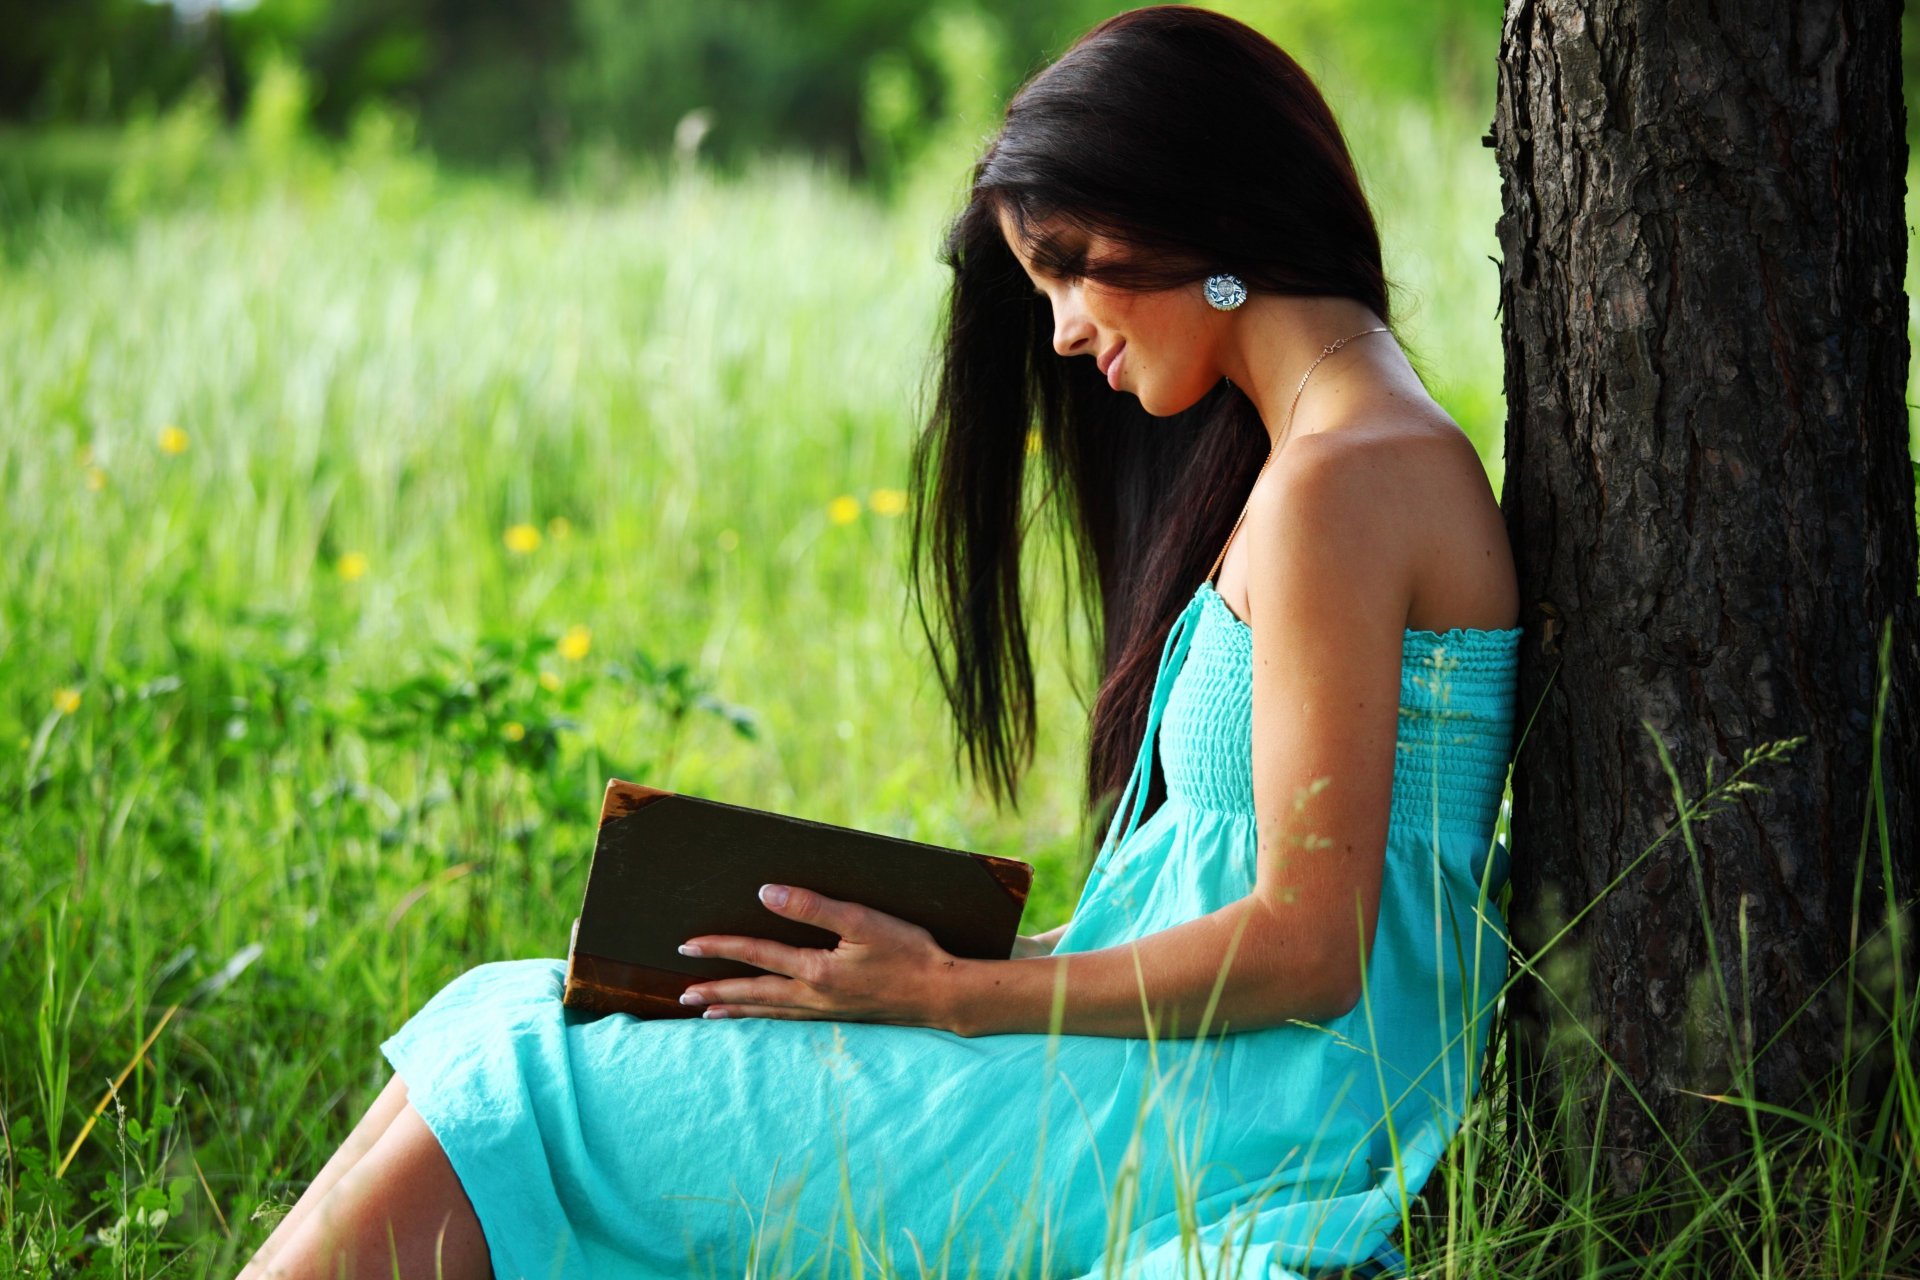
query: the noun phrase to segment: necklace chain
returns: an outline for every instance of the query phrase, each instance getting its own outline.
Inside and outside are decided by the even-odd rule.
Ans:
[[[1390,332],[1386,327],[1375,327],[1355,333],[1325,345],[1318,356],[1303,375],[1290,405],[1285,427],[1276,437],[1267,457],[1256,476],[1247,498],[1228,536],[1207,575],[1207,581],[1211,583],[1223,561],[1227,550],[1238,531],[1251,504],[1252,488],[1256,488],[1260,477],[1277,452],[1281,443],[1289,436],[1295,408],[1308,380],[1320,362],[1352,340],[1373,333]]]

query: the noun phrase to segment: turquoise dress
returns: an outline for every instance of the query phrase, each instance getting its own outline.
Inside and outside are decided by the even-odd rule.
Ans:
[[[668,1280],[694,1276],[855,1275],[848,1249],[856,1225],[869,1275],[883,1253],[901,1276],[1164,1277],[1191,1275],[1288,1278],[1345,1265],[1397,1270],[1404,1262],[1389,1239],[1459,1125],[1483,1063],[1488,1019],[1507,972],[1507,929],[1494,903],[1507,874],[1505,851],[1491,839],[1510,749],[1518,629],[1405,632],[1399,729],[1380,908],[1362,1002],[1342,1018],[1246,1031],[1192,1028],[1158,1039],[1025,1033],[964,1037],[934,1028],[805,1020],[585,1018],[561,1007],[562,960],[482,963],[446,985],[382,1047],[472,1200],[498,1280]],[[1111,947],[1206,913],[1246,895],[1254,884],[1256,831],[1251,774],[1251,632],[1207,582],[1195,594],[1168,633],[1134,773],[1056,953]],[[1166,781],[1166,801],[1141,823],[1155,741]]]

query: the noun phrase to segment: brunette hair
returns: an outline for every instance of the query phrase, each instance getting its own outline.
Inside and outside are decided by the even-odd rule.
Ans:
[[[1271,442],[1250,400],[1223,381],[1185,412],[1155,419],[1130,394],[1113,392],[1090,360],[1063,360],[1053,351],[1050,302],[1036,293],[999,227],[1003,210],[1038,267],[1065,278],[1087,277],[1130,288],[1171,288],[1231,270],[1253,291],[1352,297],[1391,324],[1378,232],[1343,137],[1321,93],[1290,55],[1247,25],[1204,9],[1165,4],[1106,19],[1020,88],[974,170],[967,204],[948,230],[941,255],[952,272],[930,419],[913,448],[909,581],[972,775],[1017,809],[1017,779],[1032,757],[1035,731],[1034,684],[1021,591],[1021,550],[1030,516],[1022,514],[1031,429],[1049,498],[1075,542],[1073,585],[1103,656],[1092,714],[1086,775],[1088,809],[1100,811],[1123,787],[1145,728],[1153,681],[1166,634],[1227,538]],[[1090,262],[1059,229],[1100,232],[1126,247],[1119,258]],[[928,623],[924,577],[931,575],[939,626]],[[1154,769],[1147,812],[1165,795]]]

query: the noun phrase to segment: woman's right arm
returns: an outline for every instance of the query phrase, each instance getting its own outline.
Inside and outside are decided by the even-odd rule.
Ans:
[[[1039,935],[1017,935],[1010,957],[1015,959],[1051,955],[1058,940],[1068,926],[1064,923]]]

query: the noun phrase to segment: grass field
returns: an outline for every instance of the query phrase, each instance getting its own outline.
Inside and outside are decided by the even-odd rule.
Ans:
[[[890,208],[807,166],[771,164],[738,181],[688,171],[559,201],[448,181],[393,159],[361,168],[286,170],[220,199],[164,201],[121,184],[98,216],[13,207],[0,295],[0,814],[0,1109],[7,1126],[0,1199],[0,1269],[9,1274],[229,1275],[323,1162],[385,1078],[376,1044],[445,981],[481,959],[561,954],[581,889],[601,784],[610,775],[1037,863],[1026,932],[1058,924],[1075,902],[1090,832],[1080,810],[1087,651],[1048,612],[1040,618],[1042,738],[1019,813],[997,813],[955,772],[946,713],[904,598],[902,496],[942,276],[933,252],[953,188],[932,182]],[[1382,218],[1414,356],[1496,470],[1502,414],[1493,235],[1498,185],[1478,137],[1413,113],[1357,121],[1354,140]],[[1552,1239],[1501,1234],[1517,1202],[1460,1189],[1525,1186],[1524,1170],[1483,1163],[1506,1149],[1489,1108],[1445,1169],[1447,1217],[1418,1224],[1411,1252],[1469,1270],[1551,1249]],[[1872,1274],[1887,1209],[1914,1211],[1912,1164],[1834,1209],[1864,1242],[1779,1244],[1768,1274]],[[1608,1256],[1603,1212],[1569,1209],[1565,1257]],[[128,1066],[118,1097],[56,1178],[109,1081]],[[1708,1265],[1679,1249],[1674,1274]]]

